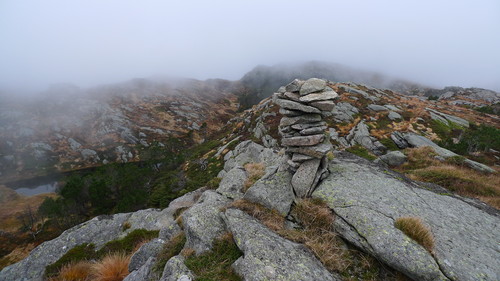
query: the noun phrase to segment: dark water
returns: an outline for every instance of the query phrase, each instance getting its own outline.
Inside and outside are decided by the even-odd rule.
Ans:
[[[27,196],[31,196],[40,194],[45,193],[55,192],[58,186],[58,182],[56,181],[54,182],[48,183],[32,186],[15,188],[14,190],[19,194]]]

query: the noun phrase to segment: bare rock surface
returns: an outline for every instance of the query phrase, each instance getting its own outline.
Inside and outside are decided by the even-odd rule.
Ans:
[[[500,280],[500,253],[498,249],[500,226],[500,218],[497,211],[492,214],[479,209],[461,197],[441,195],[424,189],[412,181],[401,178],[398,174],[393,173],[349,153],[339,153],[334,161],[330,162],[331,175],[321,183],[312,196],[324,199],[337,215],[335,226],[344,238],[372,254],[380,260],[416,280],[461,280],[465,281],[480,280]],[[394,227],[394,220],[404,216],[413,216],[421,218],[430,228],[435,240],[434,257],[421,246]]]
[[[225,220],[229,229],[233,234],[237,245],[244,254],[233,265],[236,272],[245,278],[243,280],[283,280],[306,281],[315,280],[332,281],[341,279],[328,271],[305,246],[290,241],[283,238],[276,234],[247,214],[237,209],[228,209],[225,213]]]

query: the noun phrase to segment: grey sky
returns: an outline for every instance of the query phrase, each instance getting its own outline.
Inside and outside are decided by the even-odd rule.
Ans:
[[[355,1],[303,1],[283,0],[213,1],[93,0],[0,0],[0,88],[24,87],[42,89],[52,82],[71,82],[83,86],[122,81],[132,78],[165,75],[189,77],[201,79],[212,78],[237,79],[258,64],[272,65],[277,63],[312,60],[335,62],[363,69],[374,70],[430,85],[441,86],[449,85],[476,86],[500,90],[500,0],[463,1],[459,0]]]

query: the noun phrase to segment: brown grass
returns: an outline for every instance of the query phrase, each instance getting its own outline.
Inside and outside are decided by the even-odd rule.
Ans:
[[[50,281],[86,281],[91,280],[90,277],[92,270],[93,264],[88,261],[80,261],[78,262],[69,264],[64,266],[59,272],[58,276],[50,279]]]
[[[418,217],[400,217],[394,222],[395,227],[399,229],[409,237],[424,247],[429,253],[433,254],[434,242],[434,238],[431,231],[429,227],[424,224],[422,220]]]
[[[124,279],[129,273],[128,269],[128,265],[131,257],[126,255],[122,253],[114,253],[105,257],[99,262],[92,266],[93,273],[92,274],[92,280],[97,281],[120,281]]]
[[[420,147],[422,148],[406,149],[405,151],[408,157],[408,162],[395,169],[406,174],[409,178],[420,181],[431,182],[442,186],[451,191],[463,196],[474,197],[479,199],[495,208],[500,209],[500,177],[499,173],[491,174],[485,174],[466,167],[459,161],[453,161],[451,158],[444,162],[439,161],[434,158],[436,154],[432,148],[428,147]]]
[[[264,175],[265,171],[265,165],[262,163],[248,163],[244,165],[245,171],[246,171],[248,176],[247,179],[244,184],[243,188],[243,192],[245,192],[258,180]]]
[[[257,203],[255,203],[242,199],[231,202],[232,203],[227,207],[231,208],[231,207],[239,209],[247,213],[260,221],[269,228],[274,231],[278,231],[284,229],[285,218],[279,214],[279,212],[275,210],[271,210]]]

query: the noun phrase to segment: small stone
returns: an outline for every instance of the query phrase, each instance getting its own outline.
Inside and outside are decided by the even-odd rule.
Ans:
[[[391,166],[399,166],[403,164],[407,160],[407,156],[402,153],[403,152],[397,151],[391,151],[384,155],[380,156],[380,159],[387,164]]]
[[[294,153],[292,157],[292,161],[297,162],[305,162],[303,161],[314,159],[313,157],[306,155],[298,153]]]
[[[390,111],[388,115],[388,117],[389,119],[395,121],[393,120],[398,120],[402,119],[402,116],[400,114],[393,111]]]
[[[386,111],[389,110],[385,107],[380,105],[375,104],[371,104],[366,107],[370,110],[375,111]]]
[[[324,90],[326,86],[326,80],[315,78],[311,78],[304,82],[304,83],[300,88],[300,95],[302,96],[307,95],[311,93],[318,92]]]
[[[299,92],[299,91],[301,87],[304,83],[305,82],[297,79],[296,79],[292,81],[292,82],[285,86],[285,90],[288,92]]]
[[[335,91],[331,90],[327,91],[326,91],[319,93],[310,94],[303,96],[300,97],[300,101],[303,102],[323,101],[328,100],[332,100],[338,97],[338,95]]]
[[[324,135],[322,134],[317,134],[319,135],[302,136],[287,138],[283,138],[282,141],[282,145],[285,146],[312,146],[321,143],[324,139]]]
[[[293,101],[300,102],[300,95],[296,93],[289,92],[285,92],[284,95],[284,97],[288,98],[288,99]]]
[[[299,168],[301,163],[299,162],[295,162],[291,160],[287,160],[287,164],[291,167],[295,169],[298,169]]]
[[[292,110],[296,110],[301,111],[307,113],[322,113],[319,109],[296,102],[288,100],[280,99],[276,99],[276,104],[286,109]]]

